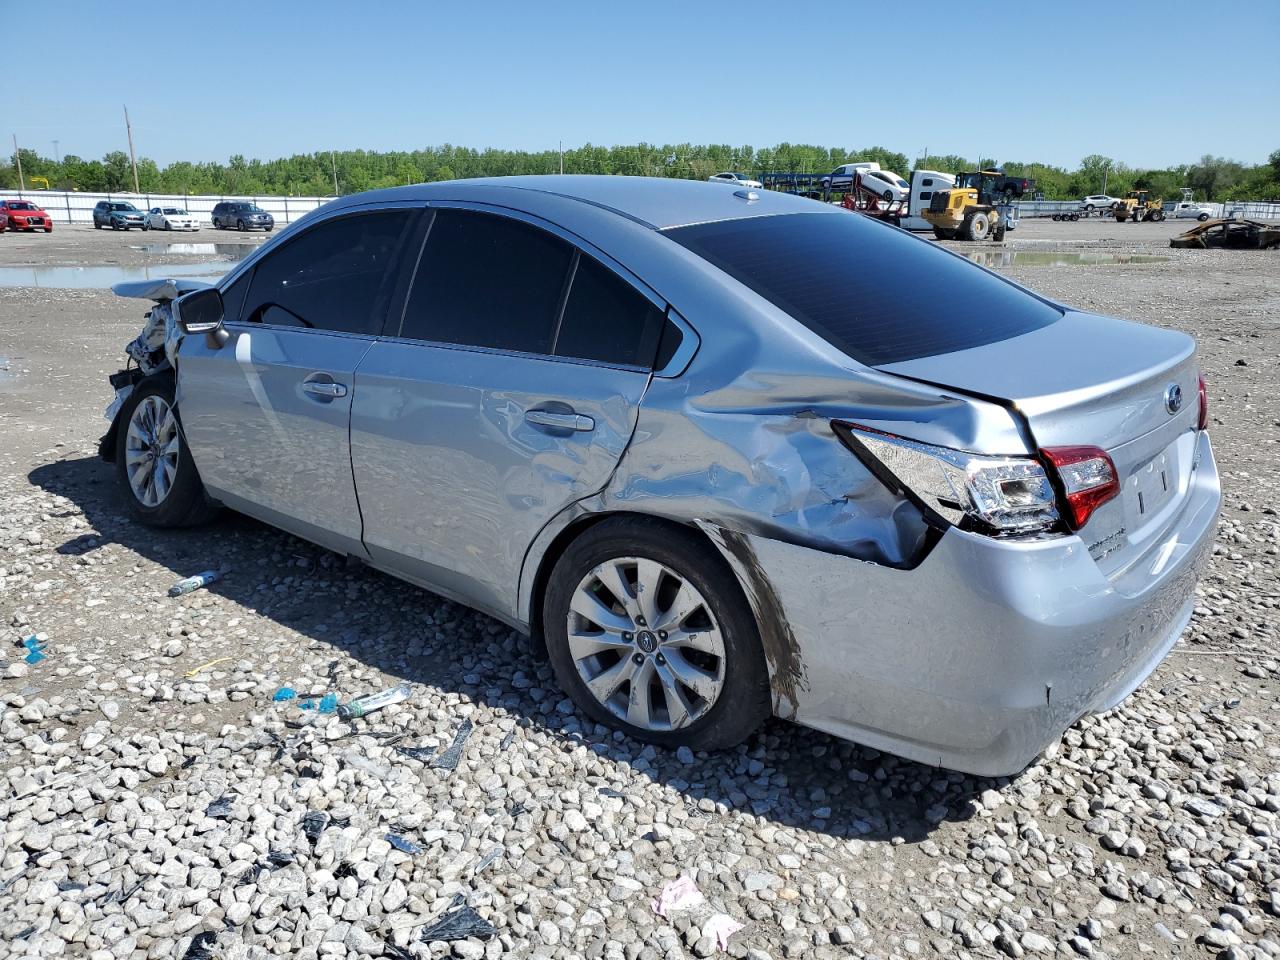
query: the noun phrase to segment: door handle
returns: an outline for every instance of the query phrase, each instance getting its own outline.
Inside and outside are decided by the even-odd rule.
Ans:
[[[347,396],[348,390],[345,385],[329,381],[308,381],[303,382],[303,390],[314,396],[326,399],[332,399]]]
[[[527,423],[558,429],[579,432],[593,431],[595,424],[591,417],[572,412],[556,412],[536,409],[526,411],[524,417]]]

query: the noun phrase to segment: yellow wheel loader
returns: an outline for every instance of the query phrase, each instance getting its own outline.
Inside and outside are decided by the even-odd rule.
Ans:
[[[1117,222],[1158,222],[1165,219],[1162,199],[1150,199],[1148,190],[1135,190],[1129,192],[1125,198],[1117,202],[1114,207],[1114,215]]]
[[[932,226],[936,239],[979,241],[989,239],[1002,242],[1007,229],[1012,229],[1016,210],[1011,203],[996,203],[996,188],[1003,175],[997,171],[983,171],[958,174],[954,188],[934,191],[927,209],[919,214]]]

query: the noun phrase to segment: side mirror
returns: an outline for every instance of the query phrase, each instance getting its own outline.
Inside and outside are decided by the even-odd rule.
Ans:
[[[228,334],[223,326],[224,308],[220,292],[212,287],[191,292],[174,301],[173,308],[175,322],[185,335],[205,334],[207,342],[211,349],[218,349],[227,342]]]

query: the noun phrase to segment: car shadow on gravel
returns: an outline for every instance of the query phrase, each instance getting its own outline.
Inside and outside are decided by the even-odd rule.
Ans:
[[[980,809],[983,792],[999,788],[1009,780],[974,777],[908,761],[776,719],[739,748],[683,761],[674,753],[650,747],[585,722],[559,690],[546,661],[529,649],[529,643],[504,624],[235,512],[225,511],[207,526],[173,531],[152,530],[131,520],[116,485],[114,468],[88,456],[41,465],[27,475],[35,486],[76,503],[94,532],[79,534],[54,548],[92,564],[95,551],[114,543],[170,570],[174,580],[210,568],[227,567],[228,575],[205,589],[312,641],[311,652],[331,646],[388,675],[460,695],[517,717],[519,724],[579,742],[613,765],[619,777],[648,778],[683,795],[693,822],[730,809],[775,825],[819,831],[837,838],[914,843],[925,840],[940,822],[968,820]],[[603,797],[627,792],[616,777],[592,785]],[[153,584],[158,596],[173,582],[166,579]],[[340,690],[343,699],[372,690]],[[491,644],[500,644],[502,657],[494,657]]]

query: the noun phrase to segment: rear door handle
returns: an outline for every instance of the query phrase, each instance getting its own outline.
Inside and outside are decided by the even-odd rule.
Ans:
[[[306,380],[302,386],[304,391],[314,396],[326,399],[332,399],[347,396],[348,390],[345,385],[330,381]]]
[[[524,419],[529,423],[556,429],[580,432],[593,431],[595,424],[591,417],[572,412],[564,413],[541,410],[529,410],[525,412]]]

